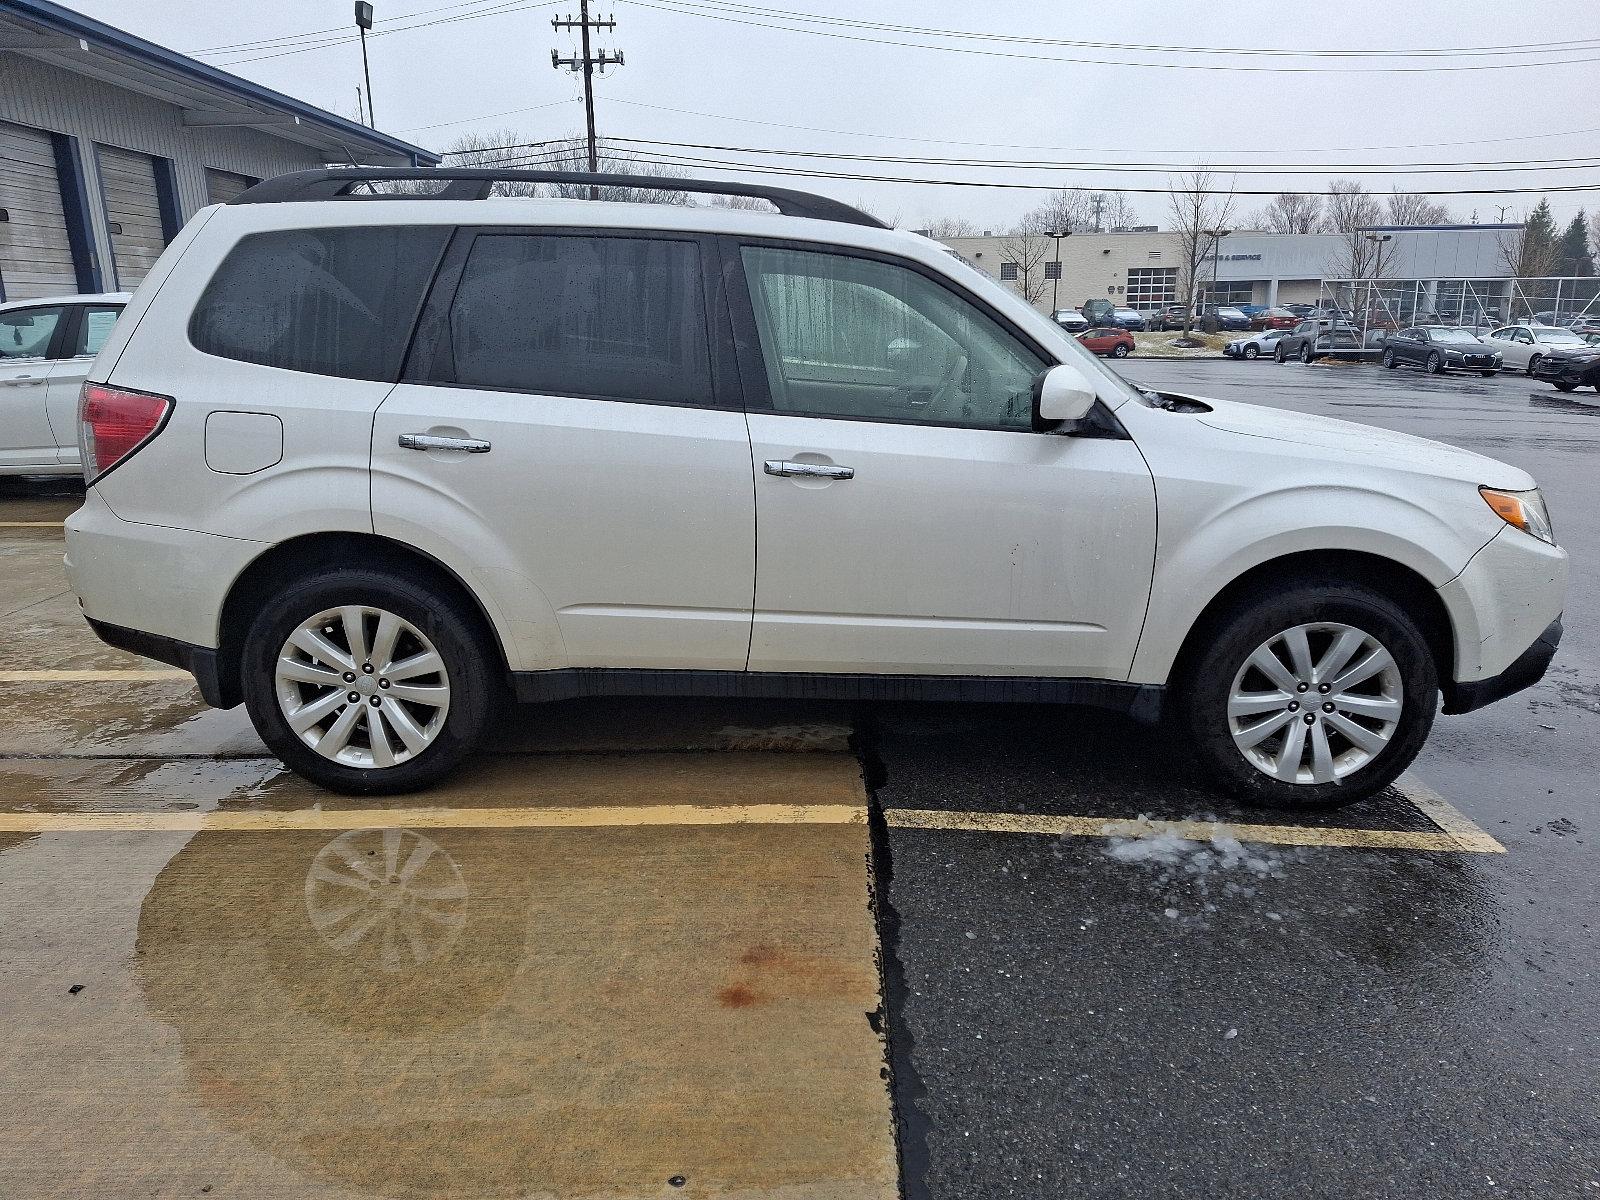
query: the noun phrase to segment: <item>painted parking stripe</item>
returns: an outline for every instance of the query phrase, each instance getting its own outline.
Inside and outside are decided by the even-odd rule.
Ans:
[[[63,528],[63,523],[59,521],[18,521],[14,522],[0,522],[0,528]]]
[[[865,806],[759,804],[755,805],[655,805],[651,806],[308,809],[281,811],[173,812],[84,812],[64,813],[0,812],[0,832],[279,832],[305,830],[340,831],[381,827],[425,828],[554,829],[666,826],[781,825],[865,825]]]
[[[1504,847],[1487,834],[1466,836],[1449,832],[1423,832],[1330,827],[1291,826],[1183,820],[1117,819],[1026,814],[894,809],[884,814],[890,828],[1065,836],[1141,838],[1169,834],[1188,840],[1202,842],[1228,836],[1240,842],[1307,846],[1491,853],[1504,852]]]
[[[78,670],[12,670],[0,671],[0,683],[113,682],[141,682],[171,680],[193,680],[189,672],[177,669],[82,669]]]

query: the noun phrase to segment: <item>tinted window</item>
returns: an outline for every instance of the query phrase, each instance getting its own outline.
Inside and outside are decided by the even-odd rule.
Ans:
[[[844,255],[748,246],[743,251],[775,409],[780,412],[1020,429],[1031,429],[1031,386],[1044,363],[1016,338],[966,300],[914,270],[894,264]]]
[[[62,307],[38,307],[0,313],[0,358],[9,359],[41,358],[46,355],[57,326],[65,311]]]
[[[71,356],[92,356],[98,354],[122,310],[117,306],[85,306],[77,332],[75,345],[70,352]]]
[[[416,373],[423,379],[526,392],[667,403],[706,404],[713,400],[698,244],[689,241],[651,238],[499,234],[479,236],[472,246],[448,313],[448,336],[440,338],[436,353],[419,361]]]
[[[438,227],[371,227],[286,231],[249,235],[229,253],[198,302],[190,328],[191,341],[201,351],[227,358],[322,375],[375,380],[395,380],[422,297],[451,230]]]

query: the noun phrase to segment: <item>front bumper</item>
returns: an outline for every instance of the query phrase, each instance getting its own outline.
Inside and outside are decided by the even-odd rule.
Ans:
[[[1470,712],[1533,686],[1543,678],[1560,642],[1563,632],[1562,618],[1558,616],[1540,635],[1538,639],[1504,671],[1494,677],[1468,682],[1447,682],[1444,687],[1443,713],[1456,714]]]

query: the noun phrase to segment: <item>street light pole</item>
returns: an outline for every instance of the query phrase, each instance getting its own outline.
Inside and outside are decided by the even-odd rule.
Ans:
[[[356,0],[354,7],[355,23],[359,29],[363,63],[363,70],[366,86],[367,122],[370,128],[375,128],[375,117],[373,111],[373,99],[367,49],[367,33],[373,22],[373,5],[367,0]]]
[[[1376,248],[1376,256],[1372,281],[1369,285],[1369,296],[1366,306],[1363,324],[1367,327],[1371,322],[1372,292],[1373,286],[1381,283],[1382,273],[1382,255],[1384,243],[1392,240],[1393,235],[1387,233],[1379,235],[1368,232],[1363,234],[1366,239],[1374,244]]]
[[[1213,259],[1213,277],[1211,293],[1211,302],[1214,307],[1219,307],[1216,302],[1220,264],[1220,243],[1223,238],[1232,234],[1230,229],[1218,229],[1202,231],[1213,239],[1212,255]]]
[[[1054,239],[1054,255],[1056,271],[1053,282],[1052,297],[1052,320],[1059,309],[1059,287],[1062,271],[1062,265],[1060,257],[1060,247],[1061,239],[1071,236],[1072,230],[1050,230],[1047,235]]]

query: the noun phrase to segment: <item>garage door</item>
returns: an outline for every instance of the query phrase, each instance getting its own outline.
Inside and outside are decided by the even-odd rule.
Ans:
[[[0,121],[0,207],[6,218],[0,221],[0,278],[6,299],[15,300],[75,293],[78,289],[58,179],[52,139],[47,133]]]
[[[206,179],[209,204],[227,203],[247,189],[256,181],[247,176],[211,168],[206,168]]]
[[[131,290],[142,280],[164,249],[165,240],[154,162],[150,156],[101,145],[98,149],[99,171],[118,290]]]

